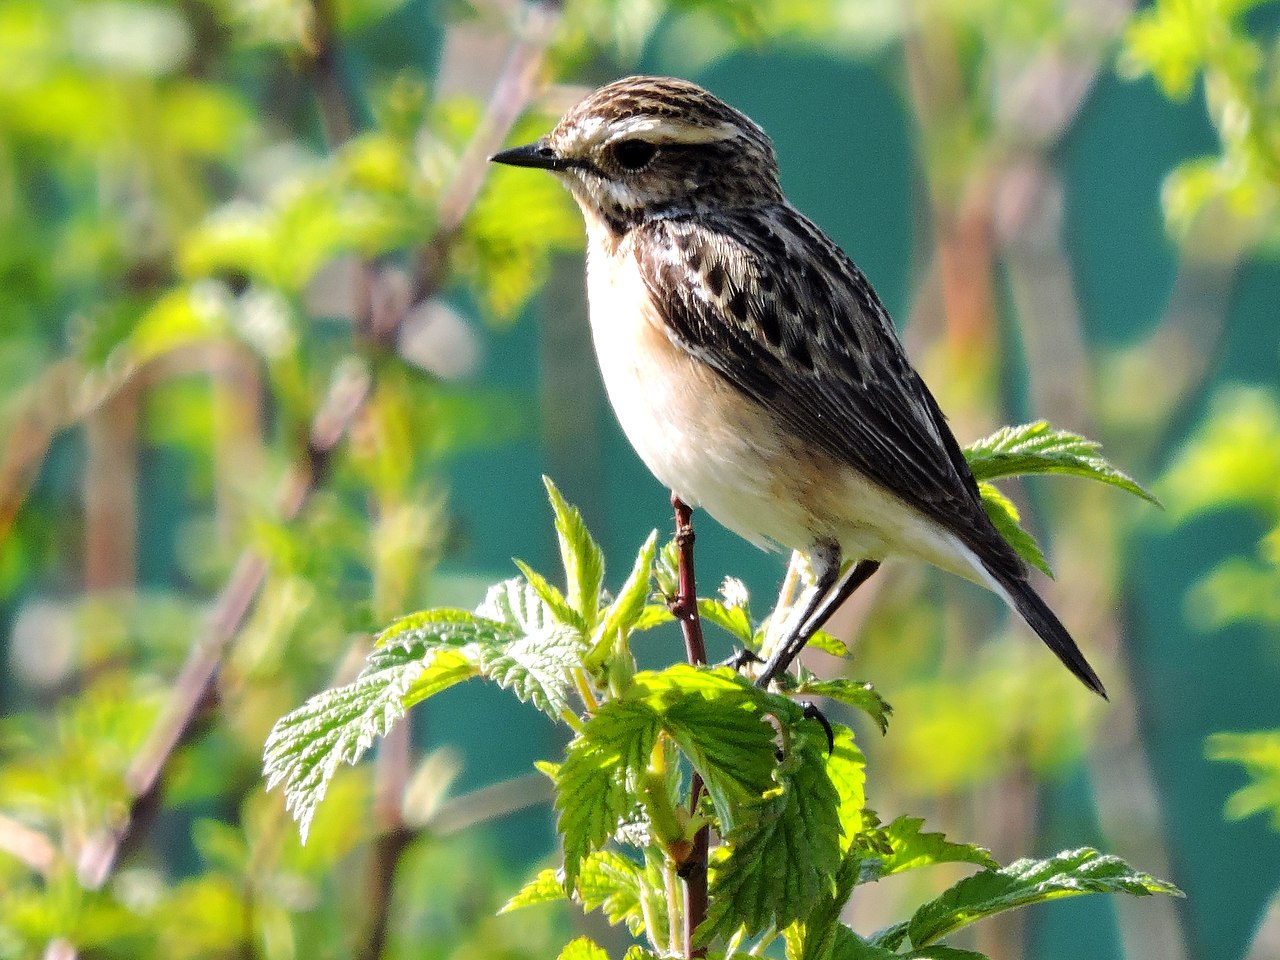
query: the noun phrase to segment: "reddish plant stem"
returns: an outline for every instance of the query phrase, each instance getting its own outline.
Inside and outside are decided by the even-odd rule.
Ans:
[[[685,641],[688,662],[695,665],[707,664],[705,644],[698,611],[693,552],[695,536],[692,524],[692,509],[673,493],[671,501],[675,514],[675,537],[678,550],[678,577],[677,594],[668,607],[680,623]],[[706,917],[709,903],[708,888],[709,827],[704,825],[695,834],[690,854],[685,862],[679,865],[678,872],[684,883],[684,935],[685,957],[706,957],[706,949],[694,946],[694,934]],[[690,812],[695,815],[704,785],[697,771],[692,774]]]

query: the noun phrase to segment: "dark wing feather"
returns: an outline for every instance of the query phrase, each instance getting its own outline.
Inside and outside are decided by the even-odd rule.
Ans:
[[[960,537],[998,577],[1022,579],[1025,567],[987,519],[974,479],[938,405],[906,357],[884,307],[861,272],[819,228],[788,206],[718,212],[714,218],[668,218],[643,224],[633,249],[645,282],[662,310],[672,340],[719,372],[733,386],[766,407],[797,436],[854,468]]]

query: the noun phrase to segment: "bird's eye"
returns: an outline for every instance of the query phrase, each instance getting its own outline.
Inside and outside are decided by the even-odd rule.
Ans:
[[[653,144],[643,140],[635,139],[628,139],[617,143],[613,149],[614,158],[621,168],[629,172],[635,172],[646,166],[654,158],[658,148]]]

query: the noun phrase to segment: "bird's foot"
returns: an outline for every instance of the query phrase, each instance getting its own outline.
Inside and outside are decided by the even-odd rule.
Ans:
[[[821,710],[812,701],[801,701],[800,704],[803,708],[803,719],[816,720],[822,727],[825,733],[828,744],[828,756],[834,752],[834,731],[832,725]]]
[[[729,667],[740,674],[747,666],[765,663],[763,659],[749,649],[744,647],[738,649],[726,659],[715,664],[716,667]]]

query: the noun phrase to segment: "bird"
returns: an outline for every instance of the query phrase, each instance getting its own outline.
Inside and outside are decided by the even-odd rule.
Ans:
[[[815,583],[755,682],[767,688],[829,617],[888,557],[909,556],[988,587],[1014,609],[1073,674],[1105,699],[1104,686],[1071,635],[1030,583],[1026,565],[989,519],[970,468],[935,398],[908,359],[890,317],[865,275],[828,235],[786,199],[772,141],[755,121],[695,83],[671,77],[630,76],[600,87],[569,109],[545,137],[491,156],[493,163],[550,171],[567,187],[585,219],[589,326],[607,395],[625,434],[644,464],[676,496],[757,547],[800,551],[808,556]]]

